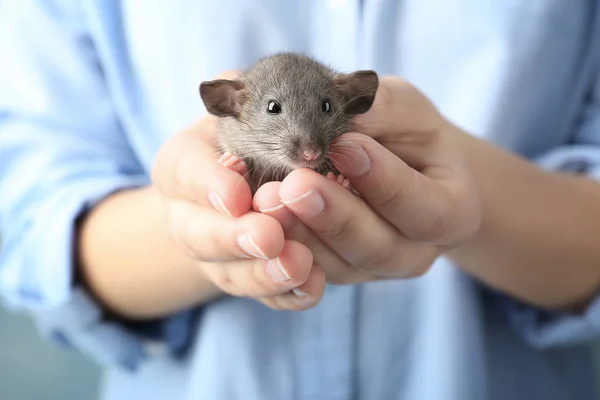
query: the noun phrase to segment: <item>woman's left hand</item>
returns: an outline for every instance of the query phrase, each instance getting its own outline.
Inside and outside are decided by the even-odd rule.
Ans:
[[[349,178],[359,197],[335,182],[307,169],[296,169],[281,182],[271,182],[261,187],[254,198],[253,208],[280,220],[287,238],[304,243],[313,253],[314,263],[323,269],[330,283],[349,284],[388,278],[409,278],[423,275],[439,255],[471,239],[478,231],[481,219],[481,208],[478,193],[454,134],[456,128],[441,116],[433,104],[413,86],[400,78],[381,78],[375,102],[370,111],[355,118],[353,131],[337,138],[330,152],[339,171]]]

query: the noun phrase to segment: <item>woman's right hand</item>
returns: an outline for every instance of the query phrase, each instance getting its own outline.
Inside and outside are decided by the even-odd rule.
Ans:
[[[168,139],[159,151],[152,172],[153,184],[160,194],[165,208],[171,237],[188,256],[197,262],[198,272],[224,293],[234,296],[255,298],[272,308],[300,310],[314,307],[324,295],[325,277],[320,267],[314,265],[311,251],[304,245],[295,241],[285,240],[282,228],[277,220],[270,216],[252,211],[252,197],[250,188],[243,176],[243,172],[226,167],[219,161],[220,155],[216,146],[216,117],[208,115],[194,125]]]

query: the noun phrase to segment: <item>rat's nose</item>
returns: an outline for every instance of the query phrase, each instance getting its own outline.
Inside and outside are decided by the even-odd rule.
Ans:
[[[303,159],[307,161],[312,161],[317,160],[320,156],[320,151],[317,150],[307,149],[302,152]]]

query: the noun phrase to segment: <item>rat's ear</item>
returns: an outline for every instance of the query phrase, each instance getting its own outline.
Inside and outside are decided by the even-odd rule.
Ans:
[[[371,107],[374,101],[379,82],[378,76],[376,72],[371,70],[362,70],[347,74],[339,73],[334,78],[334,82],[336,89],[341,96],[344,102],[344,112],[348,114],[362,114],[368,111]]]
[[[206,81],[201,83],[199,88],[200,96],[206,108],[209,113],[219,117],[233,116],[235,117],[239,115],[242,106],[245,99],[245,86],[244,82],[238,80],[234,80],[216,79],[218,80]]]

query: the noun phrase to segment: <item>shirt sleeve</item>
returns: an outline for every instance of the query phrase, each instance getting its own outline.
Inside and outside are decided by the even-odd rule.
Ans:
[[[493,293],[493,297],[507,313],[510,322],[521,335],[533,346],[542,348],[583,344],[596,340],[600,337],[600,294],[590,303],[586,309],[579,313],[558,312],[535,308],[498,293]],[[578,128],[570,143],[554,149],[536,158],[535,162],[547,170],[565,172],[584,176],[600,183],[600,73],[592,94],[585,106],[581,123]]]
[[[102,309],[76,281],[73,260],[76,219],[112,192],[149,184],[148,174],[138,161],[124,134],[105,82],[105,77],[86,26],[80,2],[68,0],[20,0],[2,3],[0,15],[0,52],[3,60],[0,67],[0,229],[2,236],[0,259],[0,293],[7,307],[32,314],[43,335],[87,354],[103,365],[133,369],[148,356],[148,342],[159,340],[175,351],[184,348],[192,322],[192,311],[186,311],[163,320],[132,324],[107,319]]]

